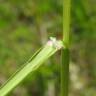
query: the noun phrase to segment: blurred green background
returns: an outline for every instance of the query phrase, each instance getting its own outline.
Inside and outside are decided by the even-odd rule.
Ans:
[[[63,28],[62,29],[63,19],[62,20],[63,12],[63,0],[0,0],[0,85],[2,85],[12,74],[13,73],[30,58],[35,51],[43,45],[44,45],[50,36],[54,36],[61,40],[62,36],[62,32]],[[70,81],[69,96],[96,96],[96,0],[72,0],[71,13],[71,34],[70,39],[71,43],[70,48],[71,55],[70,68]],[[17,87],[7,96],[59,96],[60,92],[60,52],[58,52],[53,56],[42,66],[33,74],[31,74]]]

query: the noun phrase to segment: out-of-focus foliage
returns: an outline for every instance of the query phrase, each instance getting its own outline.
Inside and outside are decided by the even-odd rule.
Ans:
[[[46,42],[49,36],[56,36],[56,37],[61,39],[62,37],[62,14],[63,0],[0,0],[0,85],[6,81],[12,73],[16,71],[16,69],[20,67],[34,52],[35,51]],[[70,96],[95,96],[96,94],[95,90],[96,90],[96,57],[96,24],[96,0],[72,0],[71,15],[71,43],[70,50],[71,54],[70,71]],[[33,74],[30,74],[13,92],[8,95],[11,96],[59,96],[60,74],[60,53],[58,53],[49,60],[48,60],[44,66],[43,66],[37,71]]]

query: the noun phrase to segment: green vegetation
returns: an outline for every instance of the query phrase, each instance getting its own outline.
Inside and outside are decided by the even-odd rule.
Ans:
[[[64,0],[63,5],[63,42],[66,46],[66,48],[63,48],[62,51],[62,55],[61,59],[62,57],[61,70],[61,96],[68,96],[69,90],[68,91],[69,87],[69,64],[70,60],[69,51],[69,44],[70,30],[70,15],[71,11],[70,13],[71,6],[70,8],[71,4],[71,0]]]
[[[3,96],[7,95],[11,90],[15,87],[29,74],[33,71],[34,71],[38,68],[39,68],[42,63],[46,61],[49,57],[55,53],[55,52],[63,47],[63,45],[62,41],[55,41],[54,43],[55,38],[53,38],[49,41],[48,42],[44,47],[44,48],[41,49],[39,53],[38,50],[31,58],[30,60],[18,69],[16,73],[12,76],[11,75],[11,79],[10,77],[9,79],[0,89],[0,95]]]
[[[17,87],[12,90],[7,96],[58,96],[62,95],[63,96],[64,94],[72,96],[96,96],[96,40],[96,0],[72,0],[71,3],[71,11],[69,6],[70,6],[70,4],[66,5],[66,3],[70,0],[13,0],[0,0],[0,86],[2,86],[14,72],[18,69],[22,69],[21,66],[24,66],[35,60],[37,62],[38,60],[36,59],[42,50],[48,52],[52,55],[53,54],[54,47],[49,47],[53,49],[49,52],[45,50],[46,43],[48,40],[49,36],[56,37],[58,41],[59,40],[63,40],[64,44],[65,44],[64,48],[68,47],[66,52],[63,48],[62,50],[62,57],[65,59],[62,59],[62,66],[64,67],[61,67],[61,61],[60,59],[61,55],[60,51],[56,52],[56,54],[50,57],[47,53],[39,57],[43,57],[41,58],[37,58],[40,60],[45,58],[49,60],[44,60],[45,63],[39,68],[35,71],[30,70],[29,69],[30,73],[24,80],[22,79],[19,83],[17,79],[14,83]],[[33,57],[35,58],[28,59],[31,57],[34,52],[36,52],[36,53]],[[7,90],[2,89],[4,90],[1,92],[8,92],[10,88]],[[70,37],[70,41],[69,38],[69,31],[71,36]],[[25,64],[24,63],[29,59],[30,60]],[[9,86],[7,81],[6,85],[7,87]],[[70,66],[69,65],[69,56],[70,58]],[[71,13],[71,18],[70,20],[70,15],[67,15]],[[70,82],[68,85],[68,78]],[[63,87],[60,87],[60,82],[62,86]],[[59,44],[53,44],[56,46]],[[70,57],[69,54],[69,49],[70,51]],[[69,71],[70,73],[70,79],[69,76]],[[35,51],[38,49],[39,49],[37,52]],[[35,63],[37,67],[37,65],[39,64]],[[17,86],[17,81],[19,85]],[[61,75],[60,74],[62,73],[65,73]],[[68,89],[69,89],[69,93],[68,94]],[[70,23],[70,27],[69,29],[69,25]],[[32,65],[33,67],[33,63],[31,63]],[[60,75],[62,79],[61,81]],[[39,47],[44,46],[41,48]],[[50,52],[52,51],[52,54]],[[69,84],[69,88],[68,87]]]

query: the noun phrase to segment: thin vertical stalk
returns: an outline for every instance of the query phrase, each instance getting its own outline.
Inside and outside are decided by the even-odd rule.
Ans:
[[[70,59],[69,54],[69,39],[70,35],[69,37],[70,29],[70,10],[71,0],[63,0],[63,43],[67,46],[63,48],[61,54],[61,59],[62,57],[61,62],[62,60],[61,65],[61,96],[68,96],[68,91],[69,87],[68,89],[69,83],[69,60],[70,62],[69,57]]]
[[[71,0],[63,0],[63,40],[64,42],[67,46],[68,47],[69,43],[69,39],[70,35],[69,37],[70,29],[70,14],[71,4]]]

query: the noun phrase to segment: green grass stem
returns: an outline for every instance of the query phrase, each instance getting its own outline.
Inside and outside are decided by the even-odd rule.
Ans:
[[[69,45],[70,31],[70,11],[71,7],[70,9],[71,1],[72,0],[63,0],[63,42],[66,46],[62,49],[61,56],[62,59],[60,60],[62,61],[61,64],[61,96],[68,96],[69,82],[69,63],[70,59],[68,58],[70,58],[69,53]]]

